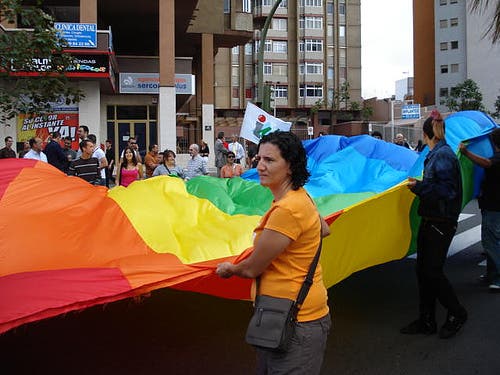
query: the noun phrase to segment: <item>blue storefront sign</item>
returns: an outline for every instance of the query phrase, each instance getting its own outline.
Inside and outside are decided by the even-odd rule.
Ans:
[[[420,117],[420,104],[412,104],[410,105],[403,105],[402,108],[402,114],[401,118],[404,119],[419,119]]]
[[[69,47],[74,48],[97,48],[97,24],[75,23],[54,23],[54,27],[60,32],[62,37],[67,41]]]

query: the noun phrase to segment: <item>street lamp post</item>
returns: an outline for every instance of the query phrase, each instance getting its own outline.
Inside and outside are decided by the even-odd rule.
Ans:
[[[279,5],[281,4],[282,0],[276,0],[268,15],[261,31],[260,40],[259,46],[257,67],[258,73],[258,91],[257,102],[262,103],[263,107],[267,107],[269,110],[269,103],[263,103],[264,95],[263,73],[263,69],[265,42],[267,35],[268,30],[270,26],[272,19]]]

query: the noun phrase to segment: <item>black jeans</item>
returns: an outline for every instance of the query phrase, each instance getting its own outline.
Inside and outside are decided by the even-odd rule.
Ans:
[[[453,315],[460,316],[464,313],[464,309],[459,302],[455,293],[443,270],[448,250],[456,230],[457,226],[457,222],[439,221],[422,218],[417,240],[417,257],[416,270],[419,289],[420,305],[420,316],[435,320],[436,299]]]

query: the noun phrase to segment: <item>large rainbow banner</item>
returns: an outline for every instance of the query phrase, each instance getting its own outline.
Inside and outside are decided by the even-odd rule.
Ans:
[[[26,323],[68,312],[141,294],[160,288],[168,287],[235,299],[250,299],[251,280],[238,278],[222,279],[213,273],[217,264],[224,260],[239,261],[252,251],[252,231],[272,201],[271,191],[259,185],[255,170],[248,171],[242,178],[224,179],[203,176],[185,182],[174,177],[163,176],[135,182],[127,188],[120,187],[109,189],[90,185],[77,177],[69,177],[45,163],[32,160],[6,159],[0,161],[0,333]],[[329,287],[359,270],[406,256],[414,251],[413,239],[418,227],[415,196],[404,186],[407,176],[420,176],[425,152],[420,155],[410,150],[366,136],[347,137],[327,136],[304,142],[311,176],[306,188],[331,227],[331,235],[323,241],[322,263],[325,283]],[[487,156],[493,154],[488,135],[497,125],[488,117],[478,112],[461,112],[446,118],[448,143],[457,151],[459,141],[469,140],[472,151]],[[461,158],[464,183],[464,204],[475,195],[482,172]]]

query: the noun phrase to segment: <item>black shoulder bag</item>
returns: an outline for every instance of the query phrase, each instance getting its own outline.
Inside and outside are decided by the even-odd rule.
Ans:
[[[298,294],[296,301],[290,299],[273,297],[259,294],[260,276],[256,280],[256,296],[254,306],[254,312],[248,326],[245,339],[247,343],[260,348],[282,352],[287,351],[289,343],[294,333],[297,320],[297,315],[306,297],[313,282],[314,275],[320,256],[322,246],[321,229],[320,230],[320,243],[305,279]]]

